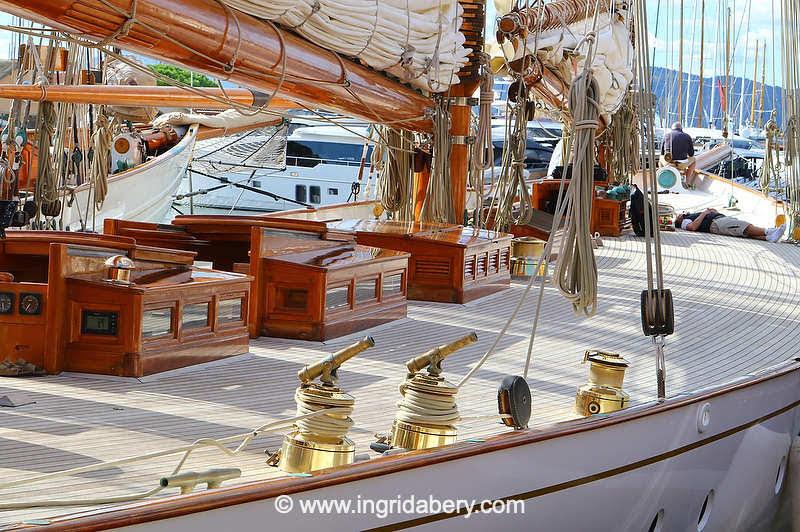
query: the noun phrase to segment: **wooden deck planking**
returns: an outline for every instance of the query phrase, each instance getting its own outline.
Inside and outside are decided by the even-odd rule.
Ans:
[[[34,405],[0,410],[0,482],[191,443],[197,438],[230,436],[294,413],[295,371],[360,337],[363,333],[322,343],[263,338],[251,342],[251,356],[141,382],[68,375],[29,379],[0,378],[0,391],[22,391],[38,402]],[[667,341],[667,389],[670,396],[724,382],[793,357],[800,338],[800,312],[797,308],[800,248],[705,234],[679,232],[663,235],[666,285],[673,290],[676,308],[676,334]],[[635,403],[655,398],[654,348],[640,332],[638,302],[644,283],[645,260],[643,240],[628,236],[609,240],[597,252],[600,277],[600,313],[592,319],[578,318],[553,288],[547,286],[529,381],[534,395],[534,427],[540,427],[571,418],[575,389],[586,380],[586,368],[580,364],[584,348],[617,350],[631,362],[625,386]],[[409,304],[409,318],[368,331],[377,345],[340,369],[340,384],[357,398],[352,436],[365,454],[374,432],[390,429],[406,359],[476,329],[480,342],[451,356],[444,364],[447,377],[456,382],[492,343],[525,288],[516,283],[508,290],[465,305]],[[177,456],[1,491],[1,502],[48,498],[79,498],[146,491],[175,466]],[[494,414],[496,385],[504,375],[522,373],[537,286],[493,357],[458,394],[462,417]],[[241,482],[280,476],[279,472],[265,465],[264,449],[279,446],[281,434],[258,437],[246,452],[232,460],[213,450],[198,451],[183,470],[236,465],[244,470]],[[0,512],[0,525],[77,511],[77,508],[34,509]],[[461,438],[480,437],[508,430],[492,419],[467,419],[461,426]]]

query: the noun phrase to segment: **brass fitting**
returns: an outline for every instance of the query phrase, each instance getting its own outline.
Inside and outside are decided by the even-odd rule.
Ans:
[[[442,371],[441,362],[450,355],[463,348],[474,343],[479,339],[474,331],[469,334],[450,343],[435,347],[423,354],[409,360],[406,364],[410,377],[427,367],[429,375],[438,377]]]
[[[241,470],[237,468],[216,468],[198,472],[188,472],[161,478],[159,482],[162,488],[176,487],[181,489],[182,494],[191,493],[196,485],[205,483],[208,489],[219,488],[224,481],[241,477]]]
[[[338,380],[337,369],[344,363],[369,348],[375,345],[374,339],[368,336],[363,339],[326,357],[321,361],[309,366],[306,366],[297,373],[298,378],[303,384],[307,384],[319,377],[323,385],[334,386]]]

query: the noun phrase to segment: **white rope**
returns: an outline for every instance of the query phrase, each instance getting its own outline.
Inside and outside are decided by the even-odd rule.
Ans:
[[[188,445],[168,449],[99,463],[11,481],[0,483],[0,490],[47,481],[110,468],[172,455],[183,454],[170,476],[176,475],[180,471],[191,454],[198,449],[211,447],[218,450],[228,457],[236,456],[249,446],[251,441],[260,435],[274,432],[316,417],[330,417],[329,414],[347,415],[353,408],[329,408],[316,410],[283,420],[267,423],[245,433],[217,439],[205,438],[199,439]],[[79,506],[103,504],[110,502],[122,502],[141,499],[156,493],[161,489],[154,489],[143,493],[91,499],[26,501],[0,504],[0,510],[5,510],[49,506]],[[231,450],[225,445],[240,441],[238,446]]]
[[[411,379],[400,386],[401,400],[396,403],[398,410],[396,414],[396,419],[405,423],[441,426],[452,425],[461,420],[456,403],[456,395],[459,389],[443,386],[437,387],[437,393],[433,393],[420,389]]]
[[[443,100],[438,106],[433,121],[432,152],[433,158],[431,166],[430,178],[428,184],[419,219],[424,222],[451,223],[458,223],[454,209],[451,191],[450,156],[451,146],[449,105]]]
[[[597,85],[591,73],[585,70],[573,80],[569,95],[569,108],[575,120],[571,156],[572,173],[570,186],[567,193],[567,219],[552,282],[572,304],[574,312],[589,317],[595,315],[597,308],[597,270],[590,230],[590,224],[594,191],[594,136],[598,126],[599,108],[597,104]]]
[[[355,399],[342,393],[335,397],[330,397],[313,392],[317,389],[313,387],[298,387],[295,394],[298,421],[296,425],[300,433],[307,435],[316,435],[329,438],[340,439],[344,438],[353,423],[351,416]]]

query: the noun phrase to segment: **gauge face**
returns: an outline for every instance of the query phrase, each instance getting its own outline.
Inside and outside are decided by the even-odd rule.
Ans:
[[[13,311],[14,298],[14,294],[12,293],[0,292],[0,314],[9,314]]]
[[[29,315],[37,315],[41,313],[41,296],[38,294],[21,294],[20,298],[19,309],[20,314]]]

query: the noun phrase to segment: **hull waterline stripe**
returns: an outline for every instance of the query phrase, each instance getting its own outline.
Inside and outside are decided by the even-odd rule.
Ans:
[[[741,432],[770,419],[790,411],[800,405],[800,399],[778,410],[754,420],[709,437],[645,459],[601,472],[565,482],[525,492],[496,499],[491,502],[503,502],[511,500],[528,500],[561,491],[622,474],[666,460],[673,458]],[[371,529],[364,532],[379,532],[401,530],[473,513],[480,512],[480,504],[469,508],[460,509],[456,512],[434,514]]]

